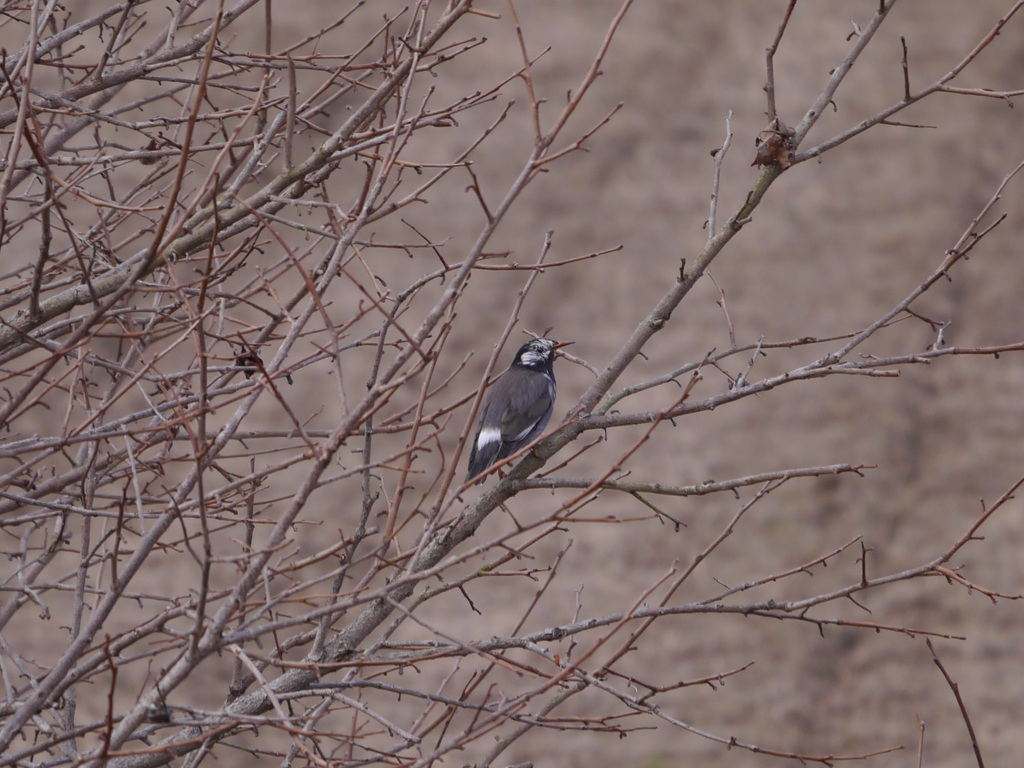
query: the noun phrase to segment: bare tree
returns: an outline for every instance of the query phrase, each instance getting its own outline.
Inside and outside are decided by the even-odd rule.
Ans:
[[[814,754],[695,726],[672,705],[685,688],[716,685],[749,667],[717,668],[698,679],[639,674],[633,660],[656,656],[659,631],[671,617],[737,615],[805,625],[945,638],[951,633],[849,615],[842,609],[894,584],[1007,598],[956,568],[953,560],[1008,503],[1023,477],[963,530],[946,531],[946,549],[908,569],[879,573],[858,537],[778,570],[691,595],[692,578],[772,492],[808,478],[865,472],[851,463],[764,470],[695,485],[649,475],[640,456],[681,420],[801,382],[847,377],[885,378],[956,355],[990,356],[1024,351],[1024,341],[966,348],[946,345],[944,320],[930,319],[918,304],[1003,222],[999,196],[1024,164],[1005,168],[1005,178],[911,292],[867,325],[830,338],[751,339],[735,332],[724,289],[719,296],[731,343],[695,359],[676,359],[652,376],[641,365],[645,348],[745,227],[780,177],[880,126],[901,125],[901,112],[938,93],[1005,101],[1020,93],[961,88],[952,83],[1016,20],[1017,1],[938,80],[915,89],[904,43],[902,96],[890,106],[823,139],[808,140],[897,1],[862,3],[844,58],[792,128],[778,114],[774,65],[796,2],[767,31],[767,126],[757,139],[757,178],[734,211],[721,210],[724,160],[737,154],[730,119],[707,179],[711,200],[704,248],[677,254],[659,297],[609,360],[566,354],[558,371],[577,363],[594,380],[549,435],[489,470],[485,490],[463,483],[465,449],[488,381],[501,370],[531,288],[581,260],[598,269],[616,248],[552,258],[552,236],[533,232],[538,254],[530,259],[495,250],[495,234],[530,184],[582,150],[619,108],[582,115],[632,2],[623,2],[566,94],[543,93],[534,74],[544,61],[516,17],[542,7],[476,7],[473,2],[364,3],[327,11],[320,27],[287,40],[287,5],[184,2],[168,9],[140,0],[107,6],[36,1],[5,3],[1,127],[8,139],[0,187],[2,269],[0,509],[6,556],[0,617],[1,765],[198,765],[211,754],[331,766],[434,764],[464,751],[477,766],[505,765],[507,749],[540,730],[624,735],[656,725],[681,729],[726,747],[831,764],[838,754]],[[534,611],[558,581],[568,543],[560,536],[596,520],[649,526],[656,537],[685,525],[667,500],[715,494],[736,495],[736,512],[689,560],[672,562],[622,610],[600,610],[580,600],[563,623],[531,630]],[[452,334],[475,325],[466,297],[495,306],[493,277],[516,298],[483,368],[453,350]],[[473,69],[497,26],[515,32],[519,56],[503,62],[505,77],[483,84]],[[514,597],[515,623],[475,633],[482,606]],[[502,130],[519,136],[522,156],[494,154],[490,140]],[[761,360],[783,349],[798,363],[761,376]],[[798,580],[842,562],[841,583]],[[457,211],[432,198],[445,189],[463,191]],[[891,354],[865,351],[885,331]],[[924,324],[933,341],[922,349],[915,332]],[[580,697],[591,703],[584,715],[568,709]],[[479,162],[495,163],[502,173],[481,175]]]

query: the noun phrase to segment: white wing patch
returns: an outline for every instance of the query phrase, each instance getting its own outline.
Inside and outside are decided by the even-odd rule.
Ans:
[[[500,430],[495,428],[483,428],[479,433],[476,446],[477,450],[479,451],[483,450],[485,446],[495,442],[501,442],[502,439]]]

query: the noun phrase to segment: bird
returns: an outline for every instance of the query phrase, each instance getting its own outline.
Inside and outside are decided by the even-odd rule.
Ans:
[[[466,483],[495,463],[513,454],[534,440],[542,433],[552,414],[556,395],[556,387],[553,365],[556,350],[573,343],[568,341],[557,341],[547,338],[536,338],[522,345],[508,369],[494,382],[484,399],[470,453]],[[484,482],[482,477],[476,484]]]

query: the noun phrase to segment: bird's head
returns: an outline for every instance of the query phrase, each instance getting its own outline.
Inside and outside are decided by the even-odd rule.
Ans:
[[[513,365],[538,370],[549,368],[552,364],[556,350],[573,343],[569,341],[557,341],[547,338],[538,338],[527,342],[518,350]]]

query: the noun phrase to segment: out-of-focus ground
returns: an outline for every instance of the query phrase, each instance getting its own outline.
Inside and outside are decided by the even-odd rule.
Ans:
[[[938,555],[1023,472],[1020,389],[1024,381],[1024,358],[1004,354],[1000,359],[949,358],[891,379],[846,378],[797,385],[681,421],[632,463],[635,476],[691,483],[789,467],[844,462],[878,465],[864,475],[796,482],[759,506],[678,599],[712,594],[713,578],[730,585],[794,566],[863,535],[871,574],[894,572]],[[554,272],[535,287],[523,315],[524,326],[578,340],[573,352],[601,367],[664,291],[682,258],[692,258],[704,242],[714,147],[720,146],[730,109],[735,137],[723,170],[721,213],[732,213],[753,182],[753,138],[765,125],[764,56],[786,3],[637,2],[617,35],[586,113],[592,121],[619,101],[625,105],[611,123],[528,194],[502,229],[500,241],[525,261],[538,251],[544,230],[555,229],[555,259],[622,244],[622,253]],[[1006,174],[1024,157],[1024,115],[1001,100],[940,95],[898,116],[898,120],[937,128],[882,126],[783,176],[748,225],[713,267],[740,342],[826,336],[861,329],[904,297],[935,268]],[[925,723],[925,764],[934,768],[972,763],[971,743],[953,698],[920,637],[780,624],[735,617],[666,620],[634,671],[640,678],[667,683],[756,664],[720,687],[691,688],[668,697],[672,714],[701,729],[786,751],[856,754],[901,744],[906,750],[871,760],[873,766],[903,766],[915,761],[920,717]],[[1024,676],[1021,669],[1024,615],[1018,604],[917,582],[866,597],[867,614],[850,604],[829,614],[968,637],[936,644],[965,699],[985,757],[992,763],[1013,762],[1024,750]],[[596,614],[625,609],[678,558],[685,564],[720,531],[740,502],[724,496],[664,504],[690,526],[675,535],[655,524],[574,528],[558,594],[545,601],[536,626],[568,620],[574,609],[573,586],[583,584],[583,608]],[[999,1],[972,4],[912,1],[900,3],[804,146],[811,146],[901,98],[900,35],[907,40],[912,88],[934,81],[964,57],[1010,4]],[[1021,191],[1018,179],[997,208],[1011,214],[976,254],[914,308],[933,319],[950,322],[944,341],[961,347],[1005,343],[1024,339]],[[509,760],[564,766],[750,765],[771,760],[743,755],[664,725],[626,738],[536,731],[509,752]],[[799,3],[775,61],[782,120],[794,126],[848,50],[853,21],[865,24],[874,2]],[[520,14],[531,53],[553,47],[533,69],[539,90],[554,103],[575,87],[617,4],[587,1],[524,5]],[[659,372],[729,343],[716,288],[704,279],[652,345],[648,370]],[[1021,509],[1015,501],[981,531],[985,538],[954,560],[971,579],[1009,595],[1024,591]],[[1017,23],[956,82],[963,87],[1021,88],[1024,35]],[[506,318],[519,278],[470,293],[459,312],[475,317],[456,341],[485,352]],[[813,579],[766,594],[792,598],[856,580],[860,571],[852,554]],[[875,354],[926,348],[936,336],[921,322],[914,329],[883,333],[862,351]],[[559,362],[560,413],[591,381],[584,370]],[[811,356],[775,352],[752,375],[780,372]],[[528,127],[522,114],[508,151],[524,153]],[[490,35],[499,45],[514,45],[510,25],[495,24]],[[711,371],[697,394],[722,390],[725,381]],[[492,613],[480,619],[479,637],[505,624]],[[623,514],[640,512],[618,499],[599,509]],[[505,153],[495,153],[492,174],[508,176]]]
[[[582,133],[620,101],[624,107],[580,152],[562,159],[519,200],[489,251],[509,249],[521,263],[536,258],[546,230],[554,229],[553,261],[621,245],[621,252],[548,272],[537,281],[520,316],[524,327],[577,341],[571,352],[601,368],[704,243],[714,148],[721,146],[729,111],[735,136],[723,168],[719,222],[736,210],[754,181],[753,138],[765,125],[764,57],[787,3],[723,0],[713,3],[637,0],[616,36],[593,92],[571,126]],[[1024,449],[1019,439],[1024,356],[1006,354],[998,358],[951,357],[904,372],[898,380],[849,377],[798,384],[679,421],[631,460],[634,478],[689,484],[793,467],[849,462],[877,467],[855,475],[794,481],[755,507],[730,538],[675,597],[680,602],[799,565],[862,535],[872,577],[917,565],[941,553],[1023,472]],[[883,126],[783,175],[749,223],[712,267],[740,343],[830,336],[863,328],[903,298],[931,272],[1024,152],[1024,114],[1000,99],[938,95],[896,118],[931,128]],[[666,711],[697,728],[774,749],[812,754],[859,754],[901,744],[905,750],[873,759],[871,766],[906,766],[915,760],[920,718],[926,723],[924,764],[932,768],[970,764],[973,750],[961,717],[920,636],[780,623],[755,618],[692,616],[657,623],[629,670],[650,683],[702,678],[756,663],[722,684],[682,689],[663,698]],[[820,614],[967,637],[936,644],[970,711],[981,749],[990,764],[1013,764],[1024,751],[1023,611],[1019,605],[940,584],[915,582],[872,593],[857,605],[830,606]],[[539,603],[528,630],[571,620],[580,584],[583,616],[624,610],[677,561],[685,565],[722,530],[741,502],[726,495],[664,502],[664,509],[688,525],[676,533],[656,522],[581,525],[534,555],[551,557],[572,538],[556,584]],[[808,147],[897,101],[903,93],[900,35],[907,40],[912,88],[932,82],[963,58],[1011,4],[1008,0],[902,0],[803,147]],[[914,309],[949,324],[944,342],[966,348],[1024,340],[1019,296],[1024,279],[1021,179],[1010,185],[997,209],[1010,216]],[[504,762],[573,768],[752,765],[771,763],[664,724],[620,739],[613,735],[535,729],[506,753]],[[852,44],[846,37],[874,11],[874,0],[798,4],[776,59],[778,106],[783,121],[795,125]],[[585,72],[618,4],[607,0],[523,1],[518,9],[531,55],[552,48],[532,68],[548,121]],[[717,287],[703,278],[622,384],[635,383],[730,344]],[[448,346],[449,366],[474,349],[471,373],[455,385],[468,393],[509,314],[524,275],[491,271],[473,277]],[[1012,501],[955,561],[969,579],[1001,593],[1024,593],[1022,509]],[[486,36],[489,42],[438,82],[439,98],[472,91],[512,73],[521,60],[505,4],[488,0],[479,5],[504,17],[468,19],[465,33]],[[499,192],[525,161],[532,135],[523,85],[516,80],[504,88],[495,109],[514,97],[519,105],[473,165],[486,191]],[[407,217],[454,255],[476,234],[483,218],[462,186],[450,185],[428,195],[431,205]],[[1024,19],[1014,22],[956,84],[1001,89],[1024,87]],[[459,627],[466,639],[506,633],[522,611],[522,586],[508,584],[509,601],[491,597]],[[756,594],[792,600],[857,580],[859,548],[813,576]],[[907,321],[870,341],[863,354],[923,351],[936,334],[923,322]],[[295,3],[276,25],[281,44],[304,36],[338,14],[330,3]],[[779,352],[757,362],[750,378],[782,372],[835,347]],[[559,361],[559,415],[591,383],[588,371]],[[300,375],[288,396],[308,404],[323,398],[323,378]],[[613,448],[572,465],[584,475],[642,434],[639,428],[617,437]],[[592,507],[593,517],[644,513],[635,503],[609,498]],[[577,700],[564,714],[603,714],[609,703],[596,693]],[[694,398],[724,390],[725,377],[707,370]],[[438,130],[436,155],[450,155],[465,142]],[[659,390],[629,407],[654,407],[675,396]],[[373,20],[353,23],[353,40],[361,40]],[[465,116],[483,127],[495,112]],[[523,337],[515,334],[501,364]]]
[[[572,351],[601,367],[664,291],[682,258],[692,258],[704,242],[714,147],[721,146],[730,109],[735,137],[723,170],[721,215],[733,212],[753,182],[753,137],[765,126],[764,57],[786,3],[638,2],[623,22],[585,112],[592,122],[621,100],[624,106],[607,127],[533,188],[501,231],[500,241],[524,261],[538,252],[545,229],[555,229],[555,259],[622,244],[622,253],[557,271],[540,281],[527,302],[522,324],[578,341]],[[681,421],[633,462],[634,476],[691,483],[789,467],[844,462],[878,465],[864,475],[795,482],[755,510],[678,599],[712,594],[713,578],[731,585],[800,564],[860,535],[870,549],[868,573],[894,572],[940,554],[1022,471],[1020,387],[1024,384],[1024,358],[1005,355],[998,359],[950,358],[892,379],[845,378],[798,385]],[[749,224],[713,267],[740,342],[834,335],[862,328],[903,298],[935,268],[1003,178],[1024,156],[1024,115],[999,100],[939,95],[896,118],[932,128],[882,126],[783,176]],[[666,620],[634,671],[640,678],[666,683],[724,672],[754,660],[754,667],[720,686],[687,689],[668,698],[673,715],[701,729],[786,751],[855,754],[902,744],[906,750],[874,759],[870,765],[901,766],[915,761],[920,717],[925,723],[925,765],[966,765],[974,759],[964,722],[921,637],[777,624],[735,617]],[[832,608],[830,615],[967,636],[936,644],[965,699],[987,761],[1012,762],[1024,749],[1023,613],[1019,604],[917,582],[866,597],[870,613]],[[596,614],[625,609],[678,558],[685,564],[723,528],[740,503],[724,496],[664,504],[690,526],[676,535],[655,524],[574,528],[558,594],[543,602],[537,627],[570,619],[580,583],[584,608]],[[907,38],[912,88],[932,82],[964,57],[1010,4],[910,1],[899,5],[804,146],[811,146],[901,98],[900,36]],[[1011,215],[972,258],[914,308],[949,324],[944,341],[961,347],[1005,343],[1024,338],[1021,191],[1017,182],[998,207]],[[763,762],[664,725],[626,738],[536,731],[509,752],[509,762],[570,766],[748,765]],[[776,59],[779,113],[795,126],[849,48],[853,21],[867,23],[872,2],[799,3]],[[533,72],[550,114],[582,75],[617,3],[586,1],[519,9],[531,53],[550,48]],[[716,288],[704,279],[652,345],[648,370],[659,372],[729,343]],[[1015,502],[983,529],[984,540],[955,559],[975,581],[1009,595],[1023,592],[1021,507]],[[475,321],[458,334],[457,343],[486,354],[522,279],[494,280],[459,307]],[[1024,36],[1016,24],[957,82],[964,87],[1021,88]],[[852,554],[822,575],[768,594],[795,598],[856,580],[860,571]],[[912,330],[883,333],[863,350],[875,354],[925,348],[936,336],[921,322]],[[476,170],[507,178],[509,153],[525,154],[529,125],[520,112],[517,136]],[[591,380],[584,370],[558,363],[561,413]],[[814,358],[778,352],[753,370],[763,376]],[[498,46],[514,46],[510,24],[495,24],[488,34]],[[479,620],[478,637],[506,624],[493,610]],[[725,381],[710,371],[698,393],[720,391]],[[619,499],[600,511],[640,513]],[[576,713],[602,711],[598,697]],[[507,90],[523,100],[521,85]]]

